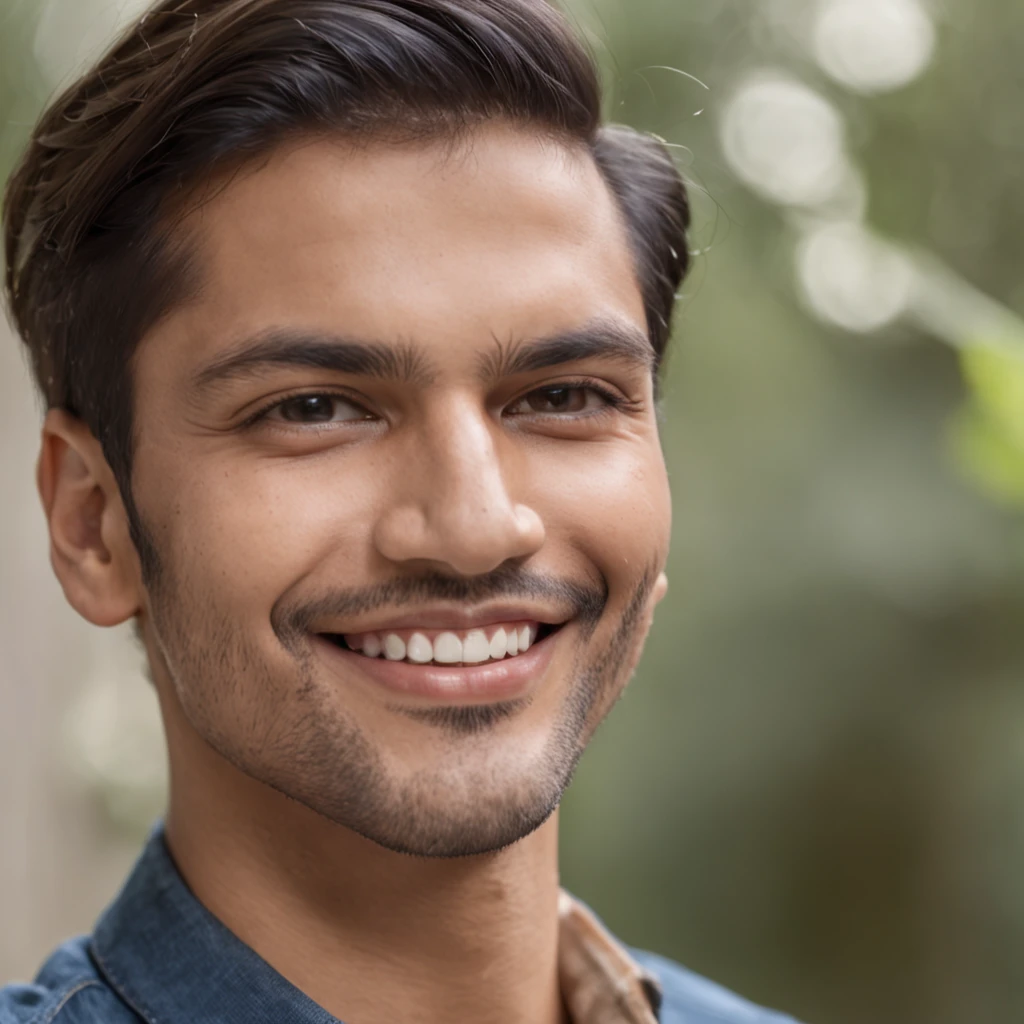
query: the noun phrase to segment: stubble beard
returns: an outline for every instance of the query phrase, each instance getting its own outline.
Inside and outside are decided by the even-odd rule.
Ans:
[[[375,739],[350,716],[340,715],[317,676],[315,655],[301,626],[302,615],[292,616],[287,629],[275,627],[283,645],[292,653],[297,672],[284,682],[242,632],[212,603],[178,584],[163,561],[158,582],[151,589],[151,612],[158,648],[186,719],[202,739],[236,769],[331,821],[393,851],[422,857],[449,858],[481,855],[505,848],[538,829],[557,808],[589,739],[624,688],[641,648],[656,570],[646,572],[635,587],[607,641],[594,648],[606,601],[593,594],[579,625],[581,637],[569,687],[541,754],[514,770],[488,756],[502,723],[523,711],[527,701],[435,710],[415,716],[447,750],[443,769],[398,780],[390,772]],[[260,694],[287,694],[288,707],[269,708]],[[455,584],[476,595],[475,583]],[[497,585],[506,594],[511,592],[507,579]]]

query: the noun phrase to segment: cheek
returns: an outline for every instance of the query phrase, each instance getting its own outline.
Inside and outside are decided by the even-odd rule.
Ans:
[[[205,465],[198,458],[192,471],[166,474],[173,500],[152,506],[166,510],[146,516],[156,529],[160,551],[168,553],[175,574],[188,574],[185,581],[193,592],[201,588],[235,610],[250,608],[262,617],[289,586],[317,569],[328,555],[359,561],[367,543],[372,498],[358,469],[332,467],[327,458],[291,462],[267,460],[255,463],[236,457],[228,464],[209,459]],[[361,481],[359,486],[348,486],[346,481]]]
[[[567,536],[598,566],[611,584],[634,580],[655,565],[660,569],[667,555],[671,522],[671,506],[666,472],[659,447],[645,443],[641,445],[609,442],[577,453],[573,460],[562,460],[539,478],[557,482],[557,486],[536,495],[538,509],[548,508],[549,532]]]

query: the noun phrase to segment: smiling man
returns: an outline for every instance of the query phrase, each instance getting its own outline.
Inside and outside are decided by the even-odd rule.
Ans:
[[[655,414],[655,384],[687,255],[686,191],[662,144],[626,129],[603,126],[594,64],[562,19],[541,0],[164,0],[48,109],[8,187],[4,211],[8,300],[48,406],[38,470],[55,571],[73,608],[97,626],[136,621],[163,714],[172,769],[168,813],[93,935],[58,949],[33,984],[0,991],[0,1022],[80,1024],[267,1022],[542,1024],[714,1024],[779,1020],[662,959],[625,949],[557,885],[557,807],[583,748],[628,681],[663,589],[671,509]]]

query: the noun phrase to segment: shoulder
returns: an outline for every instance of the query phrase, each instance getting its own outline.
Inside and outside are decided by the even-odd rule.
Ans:
[[[65,943],[52,954],[43,966],[32,984],[13,984],[0,988],[0,1024],[140,1024],[140,1019],[126,1007],[98,973],[88,952],[88,939],[78,938]]]
[[[758,1007],[728,990],[661,956],[638,950],[630,950],[632,957],[644,968],[657,978],[662,988],[663,1000],[659,1024],[798,1024],[793,1018]]]

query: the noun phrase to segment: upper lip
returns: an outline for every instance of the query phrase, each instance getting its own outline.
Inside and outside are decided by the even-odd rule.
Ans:
[[[339,624],[323,623],[317,625],[313,632],[336,634],[356,634],[414,629],[418,627],[434,630],[464,631],[502,623],[521,622],[537,622],[547,625],[561,625],[571,617],[571,613],[519,603],[485,605],[475,608],[435,605],[393,616],[369,617],[364,622]]]

